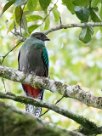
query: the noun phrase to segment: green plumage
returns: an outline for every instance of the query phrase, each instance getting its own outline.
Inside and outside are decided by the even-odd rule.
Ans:
[[[49,65],[48,54],[46,48],[43,48],[42,57],[46,66],[49,67]]]

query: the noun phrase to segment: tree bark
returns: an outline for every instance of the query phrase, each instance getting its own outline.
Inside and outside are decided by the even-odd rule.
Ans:
[[[96,107],[94,108],[102,109],[102,97],[98,97],[94,96],[90,93],[81,88],[79,85],[72,85],[74,86],[64,84],[60,82],[52,80],[48,78],[41,77],[34,75],[29,74],[29,75],[17,70],[15,70],[11,68],[3,66],[0,66],[0,77],[1,77],[14,81],[22,83],[30,84],[31,86],[43,89],[46,89],[52,92],[57,92],[64,96],[65,97],[76,99],[85,104],[89,106]]]

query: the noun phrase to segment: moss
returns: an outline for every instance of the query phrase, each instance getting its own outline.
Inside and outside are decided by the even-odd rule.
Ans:
[[[45,124],[41,121],[39,121],[39,120],[32,117],[33,116],[27,116],[29,115],[18,112],[2,103],[2,105],[0,102],[0,136],[6,135],[7,136],[43,136],[41,135],[48,136],[68,136],[68,133],[66,133],[60,130],[56,127],[51,127],[53,126],[47,125],[45,122]]]

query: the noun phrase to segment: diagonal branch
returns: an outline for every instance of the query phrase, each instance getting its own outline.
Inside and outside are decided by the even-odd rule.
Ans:
[[[63,95],[62,97],[55,102],[54,105],[58,104],[64,97]],[[49,110],[48,108],[45,112],[40,115],[40,117],[41,117],[46,114]]]
[[[36,106],[41,107],[47,108],[56,112],[57,113],[58,113],[75,121],[81,125],[82,125],[83,129],[85,128],[86,132],[92,134],[97,133],[95,134],[100,133],[102,133],[102,129],[101,132],[96,125],[97,124],[95,124],[82,116],[80,116],[71,112],[68,110],[63,109],[58,107],[58,106],[48,103],[35,99],[30,98],[22,96],[17,96],[13,94],[10,93],[9,95],[9,93],[5,94],[0,92],[0,98],[5,99],[9,99],[19,102],[27,104],[31,104]]]
[[[84,90],[78,85],[72,85],[74,86],[64,84],[60,82],[52,80],[48,78],[41,77],[29,74],[26,74],[20,71],[16,70],[13,69],[8,67],[2,66],[0,66],[0,77],[1,77],[14,81],[18,82],[25,83],[32,85],[33,87],[42,88],[49,90],[52,92],[57,92],[65,96],[66,97],[68,97],[76,99],[89,106],[96,107],[94,108],[102,109],[102,97],[96,97],[91,94],[92,93],[87,92]]]
[[[12,108],[13,107],[8,106],[3,103],[0,102],[0,135],[5,136],[3,135],[12,136],[16,136],[20,135],[25,136],[38,136],[42,135],[42,134],[47,136],[48,135],[59,136],[63,135],[64,136],[85,136],[85,135],[76,131],[70,131],[57,127],[53,124],[49,124],[46,122],[41,120],[28,115],[28,114],[23,113]]]
[[[23,42],[23,39],[19,40],[17,44],[9,51],[5,54],[6,55],[0,56],[1,57],[2,57],[1,65],[2,63],[3,65],[4,60],[9,54],[10,53],[21,43]]]
[[[58,30],[71,28],[78,27],[82,28],[80,27],[84,28],[82,27],[100,27],[98,26],[102,27],[102,22],[84,22],[86,23],[81,23],[77,24],[73,23],[74,24],[67,24],[65,25],[61,24],[50,29],[44,32],[46,35],[50,33]]]

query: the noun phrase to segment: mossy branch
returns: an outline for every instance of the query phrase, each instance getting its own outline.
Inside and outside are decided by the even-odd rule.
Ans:
[[[6,105],[5,104],[0,102],[0,136],[20,136],[18,135],[23,136],[42,136],[40,135],[49,136],[84,136],[84,135],[76,131],[68,131],[64,129],[56,127],[55,125],[51,124],[51,125],[39,119],[35,118],[33,117],[35,116],[31,116],[25,113],[20,112],[15,110],[11,107]]]
[[[48,103],[35,99],[30,98],[22,96],[17,96],[13,94],[10,93],[9,95],[9,93],[5,94],[0,92],[0,98],[3,99],[9,99],[19,102],[26,104],[30,104],[40,107],[48,108],[49,109],[55,111],[55,112],[60,114],[73,120],[81,125],[83,129],[82,129],[78,131],[82,131],[82,133],[85,129],[86,133],[91,134],[97,133],[96,134],[102,133],[95,124],[82,116],[80,116],[71,112],[68,110],[63,109],[58,107],[58,106]]]

